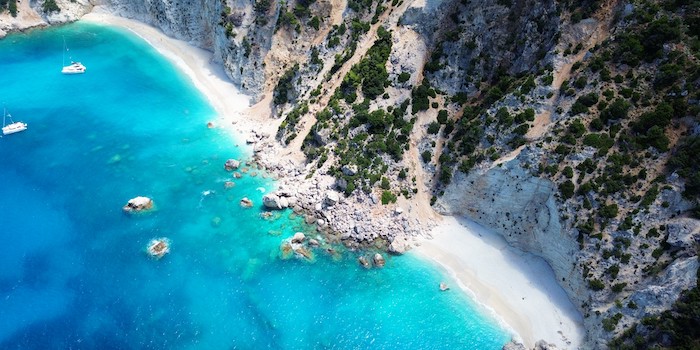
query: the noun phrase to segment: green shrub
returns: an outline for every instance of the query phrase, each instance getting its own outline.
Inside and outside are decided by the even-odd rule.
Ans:
[[[603,329],[609,332],[612,332],[616,327],[623,315],[620,313],[616,313],[615,315],[609,318],[602,319]]]
[[[395,203],[397,199],[397,196],[390,191],[386,190],[385,189],[382,193],[381,197],[381,201],[383,205],[386,205],[390,203]]]
[[[613,218],[617,216],[618,212],[618,205],[616,204],[612,204],[608,205],[602,205],[599,211],[599,215],[604,218]]]
[[[627,285],[627,283],[623,283],[617,283],[612,286],[611,289],[613,292],[618,293],[622,292]]]
[[[605,287],[604,283],[601,280],[597,279],[592,279],[594,280],[589,280],[589,288],[595,291],[599,291],[604,289]]]
[[[442,124],[446,124],[447,122],[448,116],[448,112],[445,110],[441,110],[438,112],[437,119],[438,123]]]
[[[315,30],[319,30],[320,26],[320,20],[318,16],[313,16],[309,22],[308,21],[308,25],[315,29]]]
[[[293,87],[293,80],[297,73],[299,68],[298,64],[297,64],[291,68],[284,73],[278,82],[273,92],[273,103],[276,105],[281,105],[287,103],[289,100],[288,93]]]
[[[45,0],[42,6],[43,11],[48,14],[54,12],[60,12],[61,10],[55,1],[56,0]],[[16,6],[16,2],[11,0],[10,4],[15,3],[15,7]]]
[[[566,180],[566,181],[559,185],[559,190],[563,198],[566,199],[573,197],[575,191],[575,187],[574,183],[570,180]]]
[[[431,161],[432,155],[430,151],[426,150],[427,151],[422,152],[421,156],[424,163],[427,163]]]

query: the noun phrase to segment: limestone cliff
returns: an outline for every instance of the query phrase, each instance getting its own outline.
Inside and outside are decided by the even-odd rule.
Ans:
[[[53,24],[65,23],[75,21],[91,10],[93,5],[91,1],[87,0],[56,0],[55,2],[60,10],[47,10],[44,6],[44,1],[16,1],[17,11],[14,16],[8,11],[4,11],[0,8],[0,39],[10,32],[21,31],[32,28],[43,27]]]

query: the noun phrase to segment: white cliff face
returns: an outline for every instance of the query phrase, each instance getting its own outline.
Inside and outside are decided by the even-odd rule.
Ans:
[[[522,167],[521,159],[538,156],[534,149],[526,149],[515,159],[502,165],[487,169],[474,170],[467,176],[457,172],[451,185],[446,188],[444,196],[437,201],[435,209],[444,214],[465,216],[482,225],[490,228],[502,235],[511,245],[544,258],[553,269],[559,282],[578,308],[588,298],[589,292],[581,273],[576,268],[576,257],[579,249],[573,232],[563,229],[555,195],[558,191],[551,181],[531,176],[530,171]]]
[[[106,0],[104,4],[116,14],[125,17],[135,19],[154,26],[160,29],[169,36],[186,41],[199,47],[212,50],[213,46],[211,20],[212,16],[219,16],[217,9],[218,2],[198,0]]]
[[[628,328],[646,315],[659,313],[670,308],[682,292],[695,286],[697,282],[698,259],[694,252],[694,248],[700,238],[700,221],[686,218],[669,220],[666,224],[668,233],[667,243],[676,251],[676,258],[659,275],[639,280],[641,276],[621,276],[617,281],[627,283],[628,292],[621,294],[612,293],[607,289],[597,292],[592,291],[583,277],[583,261],[587,254],[601,254],[596,251],[581,250],[577,242],[578,230],[569,226],[563,216],[555,185],[549,180],[534,176],[527,168],[542,156],[542,150],[528,145],[516,159],[491,168],[474,169],[469,175],[456,174],[452,183],[445,190],[445,194],[436,202],[435,209],[444,214],[464,216],[501,234],[511,245],[544,258],[554,271],[560,284],[584,316],[584,324],[587,331],[586,343],[593,348],[607,348],[607,342],[614,333],[603,329],[602,320],[618,313],[623,315],[615,331]],[[624,301],[623,307],[613,306],[615,300]],[[636,308],[627,307],[629,302],[636,304]],[[633,254],[641,254],[637,251],[629,252]]]
[[[44,27],[51,24],[57,24],[75,21],[91,10],[93,5],[89,0],[56,0],[57,5],[62,9],[59,12],[45,13],[42,8],[42,2],[25,0],[17,1],[18,11],[16,17],[11,16],[9,12],[0,13],[0,39],[9,33],[39,27]]]
[[[135,19],[154,26],[160,29],[169,36],[186,41],[193,45],[213,52],[214,60],[222,63],[228,76],[245,93],[253,95],[254,100],[258,100],[263,90],[266,77],[263,62],[271,46],[278,11],[276,2],[272,2],[270,9],[266,14],[256,14],[253,8],[254,0],[244,0],[212,1],[208,0],[105,0],[105,5],[120,16]],[[255,20],[261,15],[267,19],[264,23]],[[226,29],[227,24],[230,29]]]

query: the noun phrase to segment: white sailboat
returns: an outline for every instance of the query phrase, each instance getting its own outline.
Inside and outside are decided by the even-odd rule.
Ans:
[[[65,74],[81,74],[85,72],[86,71],[86,67],[82,64],[79,62],[73,61],[70,57],[68,58],[72,60],[70,65],[65,65],[65,53],[70,49],[68,49],[65,41],[65,37],[63,37],[64,44],[63,57],[63,64],[62,73]]]
[[[4,107],[3,112],[3,124],[2,131],[3,135],[7,135],[23,131],[27,129],[27,124],[20,122],[14,122],[10,114],[6,113],[6,109]],[[10,124],[6,124],[6,120],[9,118],[10,120]]]

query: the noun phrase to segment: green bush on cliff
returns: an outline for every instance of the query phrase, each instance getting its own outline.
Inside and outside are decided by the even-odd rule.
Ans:
[[[60,12],[61,10],[55,1],[56,0],[45,0],[43,4],[42,3],[42,8],[45,13]],[[12,4],[15,1],[11,1]]]
[[[287,103],[289,100],[288,93],[293,87],[293,79],[296,75],[299,68],[298,64],[297,64],[285,72],[280,79],[273,92],[274,97],[273,101],[275,105],[279,105]]]
[[[559,185],[559,190],[563,198],[566,199],[573,197],[575,189],[575,187],[574,183],[570,180],[566,180],[566,181]]]

